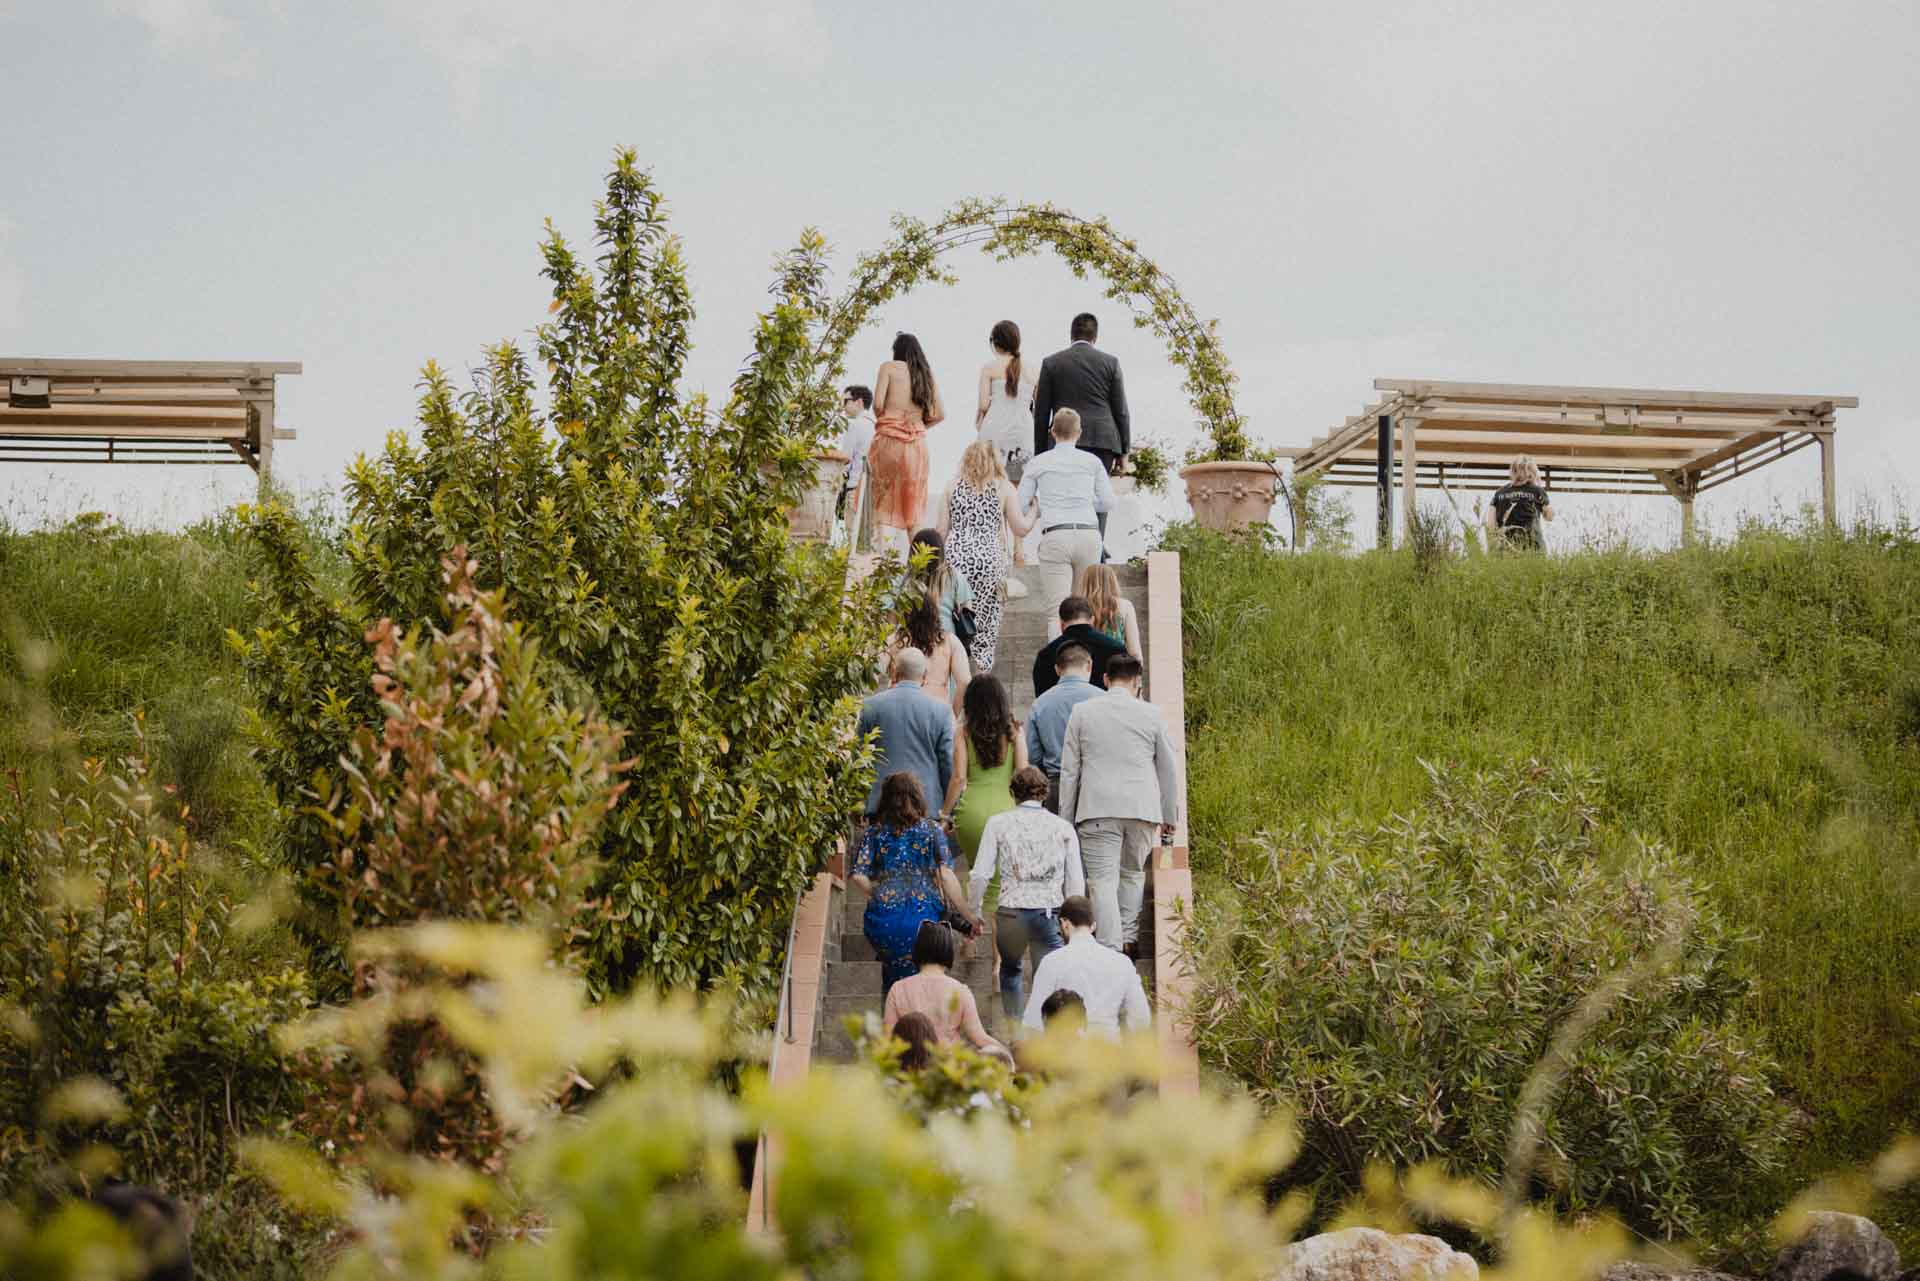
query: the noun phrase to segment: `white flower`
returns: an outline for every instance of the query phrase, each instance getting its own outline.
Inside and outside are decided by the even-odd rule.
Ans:
[[[992,1107],[992,1099],[983,1091],[976,1091],[967,1098],[968,1106],[973,1109],[986,1109]]]

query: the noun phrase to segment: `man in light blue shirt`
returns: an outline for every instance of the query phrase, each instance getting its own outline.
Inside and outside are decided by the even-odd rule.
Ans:
[[[1058,652],[1056,666],[1059,680],[1032,704],[1027,724],[1026,735],[1029,763],[1046,773],[1049,784],[1046,808],[1057,814],[1059,807],[1063,744],[1072,709],[1080,703],[1101,695],[1104,691],[1091,683],[1093,660],[1087,648],[1070,643]]]
[[[1053,415],[1050,431],[1055,444],[1027,464],[1016,497],[1022,512],[1037,501],[1039,509],[1038,559],[1042,572],[1041,607],[1050,616],[1074,590],[1083,569],[1101,561],[1100,515],[1114,506],[1114,495],[1106,469],[1096,455],[1076,447],[1081,433],[1080,415],[1072,409],[1059,409]]]

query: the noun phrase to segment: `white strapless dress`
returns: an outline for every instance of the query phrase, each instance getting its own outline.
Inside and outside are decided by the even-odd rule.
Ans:
[[[1034,374],[1023,367],[1019,390],[1013,395],[1008,395],[1004,378],[995,380],[989,409],[979,428],[980,437],[992,443],[1005,453],[1016,449],[1030,454],[1032,450],[1033,428],[1031,409],[1034,386]]]

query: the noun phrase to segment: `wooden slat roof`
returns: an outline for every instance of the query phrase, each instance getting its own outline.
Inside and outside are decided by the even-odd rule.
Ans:
[[[1373,382],[1379,398],[1306,446],[1283,450],[1303,478],[1322,473],[1331,484],[1376,484],[1377,424],[1381,416],[1415,423],[1417,484],[1471,489],[1496,487],[1512,457],[1530,455],[1554,478],[1593,487],[1595,492],[1669,492],[1675,484],[1701,490],[1792,453],[1833,432],[1836,409],[1858,407],[1857,397],[1826,394],[1738,393],[1693,390],[1485,383],[1383,378]]]
[[[292,439],[295,433],[277,425],[274,407],[276,377],[302,373],[299,361],[174,361],[29,358],[0,356],[0,460],[41,462],[243,463],[259,469],[270,459],[274,441]]]

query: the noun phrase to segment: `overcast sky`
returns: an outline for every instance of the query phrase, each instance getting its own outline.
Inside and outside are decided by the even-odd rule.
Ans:
[[[633,144],[670,197],[700,307],[690,384],[721,390],[744,352],[774,256],[809,223],[826,231],[843,263],[884,239],[893,210],[931,216],[962,195],[1008,195],[1105,215],[1177,278],[1200,313],[1217,318],[1257,437],[1300,444],[1369,400],[1374,376],[1858,394],[1863,407],[1840,415],[1840,491],[1889,497],[1920,479],[1920,410],[1911,394],[1920,306],[1920,7],[1909,0],[1425,4],[1252,2],[875,4],[795,0],[0,0],[0,353],[40,356],[303,360],[306,374],[283,381],[283,476],[306,488],[335,484],[346,461],[410,422],[417,368],[429,357],[465,369],[488,342],[525,337],[545,313],[537,250],[543,217],[582,239],[613,147]],[[952,401],[966,404],[992,322],[1015,318],[1034,357],[1064,343],[1068,317],[1092,307],[1125,366],[1139,430],[1184,446],[1195,432],[1174,371],[1153,341],[1050,258],[1002,266],[968,253],[958,287],[913,293],[856,343],[852,374],[867,381],[895,328],[918,332]],[[190,519],[247,493],[241,469],[13,468],[0,472],[0,509],[21,520],[104,506],[149,519]],[[1701,500],[1702,517],[1818,497],[1817,455],[1812,450]],[[956,459],[970,428],[967,414],[933,436],[937,476]],[[1631,507],[1654,538],[1677,525],[1669,502]]]

